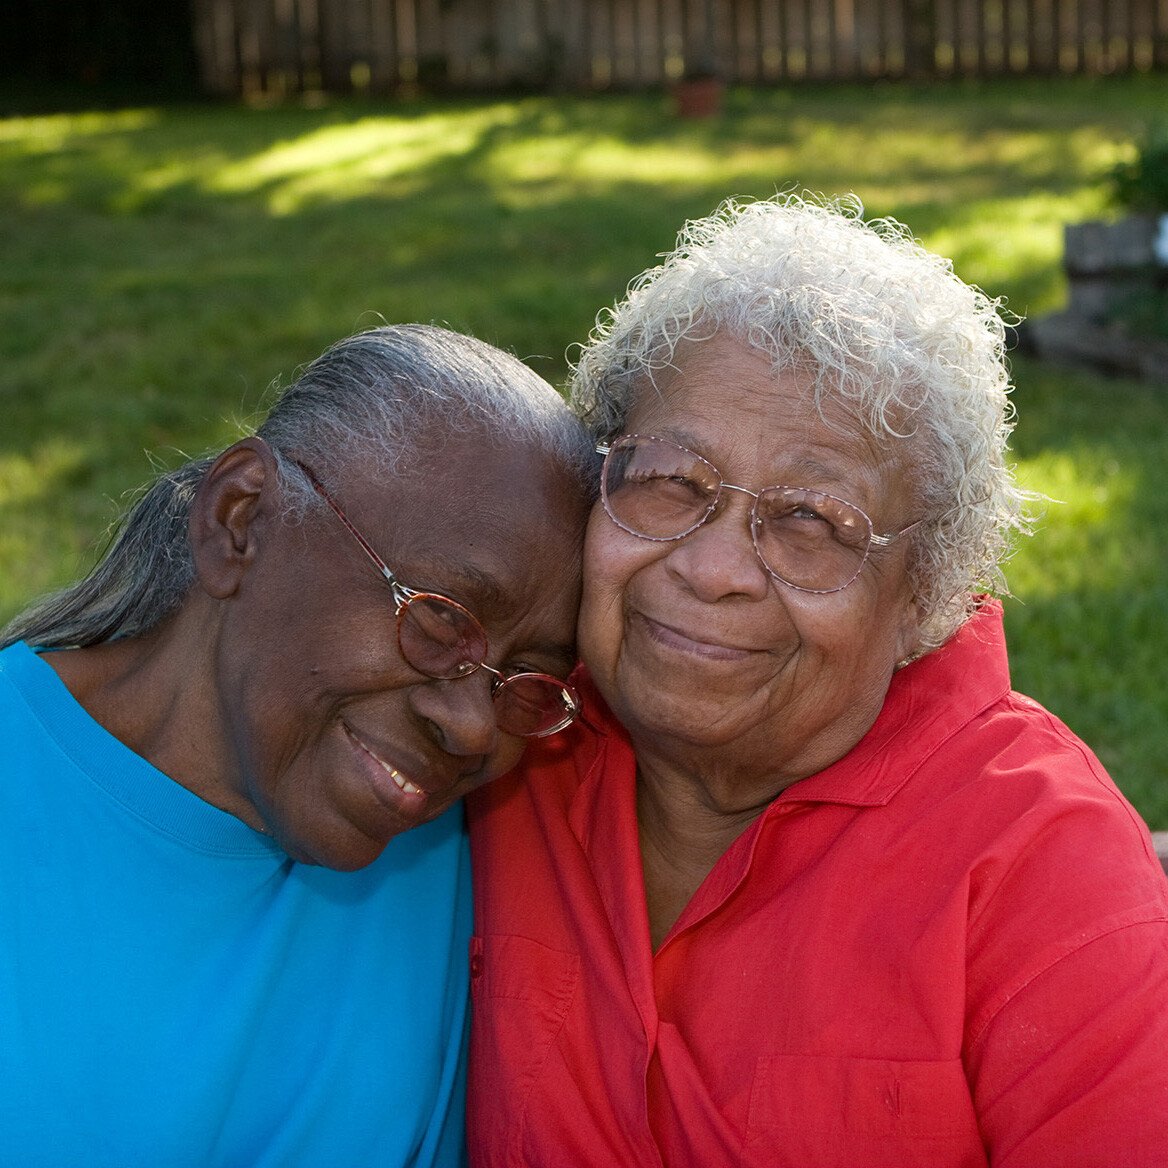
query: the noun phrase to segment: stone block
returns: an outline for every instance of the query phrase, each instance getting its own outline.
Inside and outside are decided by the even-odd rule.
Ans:
[[[1114,222],[1095,220],[1066,225],[1064,229],[1064,268],[1069,276],[1097,276],[1126,271],[1155,269],[1159,264],[1155,247],[1159,230],[1159,217],[1154,215],[1131,215]]]
[[[1152,834],[1154,844],[1164,870],[1168,875],[1168,831],[1164,832],[1157,832]]]

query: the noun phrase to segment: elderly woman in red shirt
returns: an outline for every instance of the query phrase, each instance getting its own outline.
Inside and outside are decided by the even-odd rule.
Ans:
[[[579,637],[584,713],[574,730],[529,752],[521,772],[476,796],[472,827],[477,895],[470,1115],[471,1162],[482,1166],[787,1165],[803,1168],[1162,1166],[1168,1163],[1168,892],[1146,828],[1087,747],[1047,710],[1011,689],[999,603],[988,597],[1027,503],[1005,463],[1010,419],[1003,325],[994,304],[893,223],[864,221],[855,205],[786,199],[734,205],[686,228],[666,262],[641,277],[582,352],[572,391],[603,452],[602,495],[589,524]]]

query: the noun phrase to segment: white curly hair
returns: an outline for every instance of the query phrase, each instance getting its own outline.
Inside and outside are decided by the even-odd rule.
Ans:
[[[874,435],[892,440],[915,437],[912,453],[919,502],[930,519],[914,532],[909,577],[922,613],[922,652],[941,644],[969,617],[979,592],[1007,593],[1003,569],[1016,533],[1030,532],[1025,505],[1034,496],[1018,487],[1005,455],[1013,421],[1001,304],[956,276],[949,261],[924,249],[901,223],[888,219],[865,220],[859,199],[784,195],[765,201],[727,200],[711,216],[685,224],[674,250],[632,282],[624,300],[601,314],[572,371],[571,402],[599,440],[619,435],[638,395],[655,386],[656,371],[672,368],[678,345],[727,333],[770,355],[776,371],[795,368],[813,375],[817,400],[842,399]]]

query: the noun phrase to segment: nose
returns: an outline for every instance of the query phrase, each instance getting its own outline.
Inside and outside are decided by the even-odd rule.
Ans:
[[[756,552],[751,533],[752,510],[757,496],[746,488],[723,484],[723,493],[716,510],[702,525],[675,545],[669,555],[669,569],[685,583],[698,598],[711,603],[729,595],[741,595],[754,599],[762,599],[769,592],[771,577]]]
[[[475,756],[485,758],[498,748],[500,736],[492,700],[493,679],[488,671],[479,669],[465,677],[434,681],[412,687],[411,702],[416,712],[430,724],[433,736],[444,751],[452,755],[467,758]]]

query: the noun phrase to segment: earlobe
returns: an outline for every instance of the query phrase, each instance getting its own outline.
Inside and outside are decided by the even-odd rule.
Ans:
[[[225,599],[235,594],[258,552],[264,526],[274,516],[278,477],[276,461],[268,444],[262,439],[253,437],[235,443],[216,459],[201,482],[192,505],[189,532],[197,579],[204,591],[216,599]]]
[[[914,598],[910,601],[902,615],[896,662],[896,668],[900,668],[909,663],[919,655],[921,647],[921,635],[920,631],[923,615],[918,601]]]

